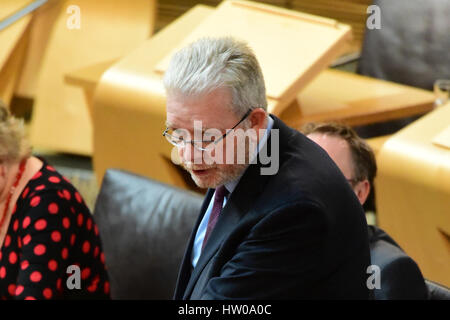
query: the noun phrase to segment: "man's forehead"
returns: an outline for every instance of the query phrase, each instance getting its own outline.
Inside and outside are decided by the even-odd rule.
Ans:
[[[166,126],[173,128],[180,128],[193,129],[196,121],[201,122],[203,128],[221,128],[225,125],[228,125],[234,121],[236,117],[230,107],[230,98],[224,91],[216,90],[206,95],[195,97],[172,96],[167,98],[167,109]]]
[[[325,133],[321,133],[315,132],[317,133],[308,134],[308,138],[309,138],[315,142],[320,146],[333,158],[340,158],[351,159],[351,151],[348,142],[344,139],[338,136],[332,135]]]
[[[173,123],[169,121],[166,121],[165,125],[168,129],[182,131],[195,131],[193,130],[199,131],[206,132],[204,131],[213,130],[218,128],[221,126],[212,126],[206,121],[197,120],[193,120],[191,123],[187,122],[183,122],[183,124]]]
[[[309,138],[314,141],[320,145],[335,147],[343,148],[345,149],[349,146],[346,140],[339,136],[327,133],[318,132],[314,132],[308,135]]]

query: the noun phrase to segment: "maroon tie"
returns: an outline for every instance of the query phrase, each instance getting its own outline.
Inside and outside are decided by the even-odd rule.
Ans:
[[[214,200],[213,207],[211,211],[207,227],[202,245],[202,249],[204,248],[211,232],[213,229],[218,219],[218,218],[223,206],[223,202],[226,195],[228,194],[228,190],[226,189],[224,185],[222,185],[216,189],[215,194]]]

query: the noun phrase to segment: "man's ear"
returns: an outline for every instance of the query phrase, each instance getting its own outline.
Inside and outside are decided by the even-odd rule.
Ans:
[[[361,205],[363,205],[367,199],[368,196],[370,192],[370,184],[368,180],[366,178],[365,180],[358,182],[354,188],[354,190],[358,198]]]
[[[261,108],[257,108],[253,110],[249,117],[249,118],[251,122],[251,127],[255,130],[259,130],[264,128],[264,125],[266,120],[267,114],[265,110]]]

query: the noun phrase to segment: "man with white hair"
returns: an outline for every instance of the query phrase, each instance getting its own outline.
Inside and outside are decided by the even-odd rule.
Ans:
[[[164,78],[167,95],[167,127],[163,134],[177,150],[180,161],[199,187],[209,188],[183,258],[175,292],[174,299],[368,299],[370,294],[366,285],[367,271],[370,261],[366,222],[362,208],[343,175],[324,151],[299,132],[288,127],[275,116],[268,114],[264,79],[256,57],[245,43],[227,37],[201,39],[178,51],[172,58]]]

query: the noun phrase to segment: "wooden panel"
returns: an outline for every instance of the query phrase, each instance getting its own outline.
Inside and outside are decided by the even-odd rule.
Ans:
[[[0,97],[8,106],[11,99],[16,83],[18,74],[20,73],[21,67],[23,60],[23,54],[26,43],[26,33],[30,24],[31,16],[29,15],[23,17],[8,27],[0,31]],[[0,7],[0,20],[5,18],[16,12],[28,3],[30,0],[2,0]]]
[[[29,25],[28,27],[19,40],[10,55],[4,66],[0,71],[0,99],[9,107],[17,84],[24,59],[29,37]]]
[[[81,88],[70,86],[64,82],[64,75],[70,71],[88,65],[120,57],[128,53],[151,35],[153,26],[154,8],[155,2],[146,0],[133,1],[133,6],[126,0],[116,0],[112,7],[110,0],[79,0],[75,2],[67,0],[58,2],[58,14],[51,30],[44,56],[40,73],[33,112],[30,133],[32,143],[37,147],[57,151],[88,155],[92,154],[92,128],[84,94]],[[71,14],[66,11],[71,4],[75,4],[79,7],[81,22],[80,29],[71,29],[67,27],[67,22]]]
[[[286,109],[280,116],[287,123],[294,127],[299,127],[307,122],[340,121],[352,126],[361,125],[392,120],[425,113],[433,109],[434,94],[430,91],[403,85],[383,80],[368,77],[332,69],[324,71],[317,77],[303,90],[297,95],[297,101]]]
[[[450,149],[433,144],[433,138],[450,125],[450,102],[423,117],[401,130],[386,141],[377,156],[378,168],[378,175],[376,181],[376,190],[377,212],[379,225],[388,232],[417,263],[426,278],[450,286]]]
[[[199,38],[207,36],[232,36],[247,41],[257,57],[260,63],[266,83],[266,89],[268,97],[282,102],[292,102],[296,95],[308,82],[333,61],[339,53],[340,48],[351,35],[350,27],[339,24],[334,20],[303,14],[266,5],[245,1],[225,1],[192,32],[168,55],[157,65],[156,70],[163,73],[166,69],[172,55],[176,51]],[[268,111],[278,114],[286,104],[280,104]]]
[[[284,8],[331,18],[352,26],[354,37],[349,46],[348,52],[359,51],[360,49],[365,30],[366,12],[367,7],[372,3],[372,0],[264,0],[262,1],[258,0],[257,2],[269,4]],[[222,1],[218,0],[202,0],[198,1],[192,0],[166,0],[158,2],[158,15],[156,25],[156,31],[161,29],[191,8],[196,4],[203,4],[216,7]]]
[[[65,82],[70,85],[79,86],[83,88],[86,101],[87,105],[89,111],[90,119],[92,119],[93,107],[93,97],[97,85],[104,72],[106,72],[118,59],[103,62],[78,69],[70,72],[65,75]]]
[[[366,11],[368,6],[372,3],[372,0],[291,0],[292,9],[308,13],[335,19],[343,23],[351,25],[354,37],[352,46],[357,52],[361,45],[364,35],[366,23],[367,15]]]
[[[62,2],[58,0],[50,0],[35,11],[32,16],[29,41],[26,50],[23,66],[15,92],[16,95],[33,99],[35,96],[39,77],[46,48],[51,35],[53,26],[61,9]]]

